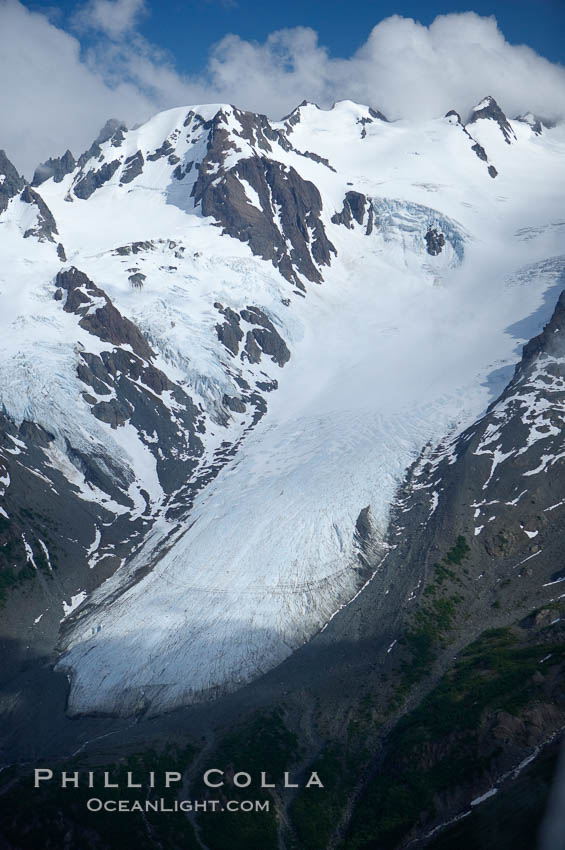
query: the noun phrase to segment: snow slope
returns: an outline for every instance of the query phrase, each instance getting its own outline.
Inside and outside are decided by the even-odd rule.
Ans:
[[[387,124],[365,107],[346,101],[325,112],[308,103],[267,131],[290,142],[263,147],[261,121],[246,129],[244,114],[226,106],[193,107],[187,131],[187,109],[169,110],[127,134],[119,147],[108,141],[100,146],[105,163],[119,157],[116,172],[84,201],[72,195],[81,170],[38,187],[55,218],[68,263],[83,270],[148,337],[166,374],[183,385],[206,414],[202,469],[225,443],[238,449],[183,513],[181,493],[165,494],[131,426],[115,429],[94,419],[81,403],[73,366],[77,341],[93,350],[91,342],[64,325],[47,293],[59,264],[53,245],[35,244],[24,261],[16,236],[24,227],[16,198],[1,219],[0,236],[9,251],[0,288],[10,292],[10,311],[3,319],[12,336],[3,335],[0,383],[4,408],[14,419],[32,418],[63,438],[70,426],[87,440],[101,440],[112,458],[131,467],[141,487],[151,492],[156,522],[143,547],[68,617],[60,666],[71,674],[70,711],[159,712],[236,687],[274,666],[321,628],[335,610],[352,598],[382,557],[389,510],[403,473],[427,442],[434,444],[470,425],[504,386],[526,340],[542,328],[558,295],[552,289],[563,279],[561,198],[565,130],[560,126],[536,135],[526,123],[510,122],[517,139],[509,144],[494,120],[478,119],[467,132],[454,118]],[[230,144],[212,176],[218,182],[242,160],[265,157],[317,186],[322,202],[320,220],[336,253],[328,265],[318,263],[320,285],[302,277],[305,293],[284,278],[273,262],[255,255],[246,241],[228,236],[190,197],[200,163],[222,128]],[[263,310],[287,344],[292,356],[284,368],[264,355],[259,363],[234,355],[217,339],[218,303],[239,313],[251,304]],[[240,378],[253,385],[276,380],[279,388],[265,396],[268,412],[253,426],[250,412],[227,411],[222,398],[239,394]],[[363,217],[339,224],[347,192],[365,196]],[[121,182],[125,160],[142,151],[143,171],[128,183]],[[266,215],[259,188],[240,178],[248,206]],[[436,256],[426,250],[426,236],[434,227],[446,241]],[[369,506],[370,538],[361,541],[356,523]],[[472,144],[480,143],[499,174],[493,179]],[[49,404],[43,403],[40,387],[54,375]],[[136,241],[147,245],[134,254],[115,251]],[[134,272],[146,275],[140,290],[128,280]],[[29,359],[43,364],[37,374],[30,373]],[[165,511],[172,503],[181,510],[173,519]],[[18,295],[9,286],[16,277],[21,282]],[[149,159],[169,139],[164,155]],[[272,203],[276,221],[282,227],[281,211]],[[98,167],[96,156],[82,169]]]

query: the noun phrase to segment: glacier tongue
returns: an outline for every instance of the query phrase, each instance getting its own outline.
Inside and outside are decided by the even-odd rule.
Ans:
[[[155,434],[96,420],[82,399],[76,371],[81,349],[109,360],[112,346],[91,337],[52,302],[53,279],[61,267],[53,245],[30,243],[27,263],[21,261],[22,203],[12,198],[1,222],[8,263],[0,287],[9,292],[10,274],[25,285],[12,294],[6,325],[25,332],[17,343],[3,339],[2,398],[6,412],[18,421],[29,416],[54,431],[62,470],[66,436],[85,448],[95,441],[136,478],[136,493],[148,490],[155,525],[134,556],[90,594],[62,625],[60,668],[70,672],[70,712],[157,713],[237,687],[275,665],[319,630],[373,573],[386,550],[387,519],[396,488],[422,447],[464,429],[485,409],[519,355],[519,343],[542,328],[544,295],[563,273],[561,263],[546,260],[559,253],[559,198],[555,192],[565,140],[560,127],[538,138],[527,124],[513,123],[513,145],[486,121],[477,129],[499,171],[493,180],[461,125],[442,119],[424,124],[386,123],[365,107],[345,101],[327,112],[307,105],[278,125],[227,106],[169,110],[139,128],[103,141],[57,182],[51,177],[39,185],[68,256],[146,336],[156,353],[155,366],[191,396],[202,417],[202,459],[186,487],[164,495],[152,456],[160,448]],[[278,199],[293,195],[299,211],[312,198],[316,214],[289,225]],[[510,327],[528,317],[517,339]],[[175,398],[164,393],[174,422]],[[50,399],[42,389],[54,374]]]
[[[394,269],[397,247],[384,259],[373,258],[374,286],[366,286],[366,256],[342,256],[348,267],[347,277],[338,269],[328,275],[323,287],[311,293],[303,307],[304,332],[269,404],[269,411],[218,477],[197,496],[187,527],[160,559],[142,549],[129,570],[155,562],[154,569],[118,597],[119,574],[92,599],[93,610],[78,621],[69,635],[61,665],[73,673],[69,710],[79,713],[86,710],[155,713],[235,688],[280,662],[324,625],[336,609],[351,598],[367,576],[359,558],[356,523],[363,508],[370,506],[372,564],[376,567],[385,550],[386,517],[398,483],[424,443],[467,426],[490,400],[487,378],[494,366],[514,360],[516,341],[502,332],[517,309],[515,292],[500,281],[494,292],[491,278],[454,268],[444,287],[434,286],[435,274]],[[533,312],[545,290],[559,274],[545,268],[530,274],[528,290],[521,290],[520,312]]]

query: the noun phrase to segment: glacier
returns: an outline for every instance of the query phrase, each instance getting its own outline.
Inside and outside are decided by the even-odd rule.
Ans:
[[[62,267],[52,244],[31,241],[24,260],[18,242],[30,216],[15,198],[0,219],[0,235],[6,261],[0,276],[0,289],[8,298],[0,360],[2,407],[12,419],[37,421],[55,435],[56,450],[64,459],[68,440],[91,452],[96,445],[130,482],[132,520],[147,510],[142,491],[148,493],[155,523],[134,555],[87,596],[73,595],[73,611],[66,603],[58,667],[70,675],[69,713],[155,714],[235,689],[272,668],[319,631],[377,570],[388,549],[387,522],[399,483],[424,446],[460,433],[486,409],[522,352],[511,326],[532,315],[539,331],[548,316],[539,308],[560,277],[560,231],[561,199],[557,188],[564,161],[565,131],[560,125],[537,136],[525,122],[511,121],[516,140],[509,144],[494,121],[481,119],[472,124],[472,138],[451,118],[388,123],[372,117],[369,108],[345,100],[326,111],[308,103],[295,110],[294,121],[257,122],[250,134],[240,112],[225,104],[169,110],[126,134],[121,148],[106,140],[86,167],[119,158],[115,174],[85,200],[72,195],[80,171],[43,183],[38,190],[54,215],[67,259],[104,290],[116,307],[142,330],[156,352],[159,369],[188,390],[207,417],[200,471],[211,465],[222,445],[234,446],[234,453],[183,513],[181,493],[165,495],[151,453],[130,424],[114,429],[94,418],[81,398],[76,366],[79,348],[96,353],[109,348],[61,313],[51,295],[54,275]],[[295,286],[269,260],[253,254],[245,240],[231,237],[193,201],[198,167],[210,145],[210,125],[221,114],[213,133],[226,133],[228,151],[214,180],[245,159],[265,157],[317,187],[322,203],[320,219],[336,254],[328,265],[317,264],[322,280]],[[284,368],[264,356],[258,364],[233,358],[217,337],[218,303],[237,312],[256,304],[285,340],[292,354]],[[222,398],[236,394],[240,380],[278,382],[266,398],[266,414],[254,425],[249,412],[226,411]],[[365,216],[346,225],[335,220],[351,190],[363,196],[375,215],[372,230]],[[142,151],[144,170],[129,182],[121,182],[124,161]],[[258,189],[241,177],[242,192],[258,214],[264,211]],[[426,235],[433,226],[446,237],[437,256],[426,250]],[[470,145],[480,143],[499,174],[494,180]],[[98,498],[117,513],[125,507],[84,486],[84,498]],[[359,541],[358,522],[365,511],[369,540]],[[130,274],[144,274],[142,289],[131,286]],[[152,159],[167,140],[174,153]],[[136,243],[146,245],[135,254],[117,250]],[[188,114],[202,116],[199,122],[186,126]],[[271,150],[261,142],[265,126]],[[273,141],[279,133],[291,147]]]

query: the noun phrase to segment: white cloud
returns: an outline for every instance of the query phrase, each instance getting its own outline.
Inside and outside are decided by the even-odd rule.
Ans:
[[[0,144],[17,167],[29,176],[39,161],[64,152],[68,146],[77,154],[88,146],[108,117],[123,117],[132,121],[149,116],[154,109],[154,103],[142,93],[137,85],[121,80],[110,88],[105,82],[101,73],[81,61],[79,41],[50,23],[44,15],[30,12],[16,0],[0,0],[0,73],[3,83],[0,89],[0,110],[3,117]]]
[[[522,111],[530,110],[552,118],[563,117],[565,110],[565,69],[541,57],[528,47],[509,45],[494,20],[469,13],[439,16],[428,28],[408,18],[393,16],[375,26],[365,44],[349,59],[332,59],[318,41],[314,30],[299,28],[272,33],[264,44],[251,44],[231,35],[224,38],[212,51],[208,71],[208,82],[217,99],[235,99],[243,106],[276,114],[286,111],[306,97],[324,107],[339,99],[349,98],[377,107],[391,118],[437,116],[454,107],[464,113],[487,94],[492,94],[511,117]]]
[[[117,39],[133,30],[142,14],[146,14],[147,10],[145,0],[90,0],[73,15],[73,24],[78,30],[85,29],[92,29],[103,33],[112,39]]]
[[[453,107],[464,114],[486,94],[492,94],[510,116],[529,110],[553,120],[565,117],[565,69],[544,59],[528,47],[509,45],[494,20],[469,13],[440,16],[428,27],[397,15],[377,23],[360,49],[348,59],[334,59],[318,41],[315,30],[300,27],[274,32],[262,43],[244,41],[236,35],[227,35],[210,50],[208,65],[199,76],[186,77],[178,73],[170,56],[145,40],[134,30],[140,15],[148,12],[144,0],[91,0],[79,11],[78,23],[96,33],[95,46],[83,54],[78,38],[51,23],[44,14],[30,12],[17,0],[0,0],[0,73],[12,83],[0,88],[0,107],[5,120],[0,144],[19,168],[29,174],[40,160],[63,152],[68,146],[76,155],[88,146],[108,116],[136,123],[159,109],[186,104],[225,101],[278,118],[306,98],[326,108],[338,99],[349,98],[372,105],[392,118],[436,116]]]

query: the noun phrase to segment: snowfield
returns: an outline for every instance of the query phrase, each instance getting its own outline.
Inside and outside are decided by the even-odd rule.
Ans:
[[[101,146],[107,161],[144,152],[144,170],[132,182],[120,184],[120,169],[85,201],[71,195],[77,171],[37,188],[54,216],[68,262],[86,273],[145,334],[158,355],[159,368],[184,387],[206,414],[203,469],[224,442],[239,448],[212,481],[200,489],[181,523],[166,516],[167,500],[156,472],[154,457],[130,423],[115,429],[91,416],[76,375],[77,346],[94,353],[112,347],[80,329],[52,298],[54,276],[61,266],[53,244],[28,238],[23,259],[20,240],[30,211],[16,198],[0,219],[3,256],[0,284],[6,306],[1,317],[0,380],[3,407],[12,418],[35,420],[55,435],[57,448],[64,456],[66,439],[89,451],[96,444],[131,477],[132,519],[146,509],[140,491],[149,492],[155,523],[143,547],[88,598],[76,596],[65,607],[64,653],[58,665],[71,676],[70,712],[157,713],[238,687],[276,665],[323,627],[335,611],[353,597],[368,576],[362,566],[356,524],[361,511],[369,506],[371,570],[385,554],[388,513],[404,473],[427,443],[435,444],[469,426],[506,385],[524,342],[543,328],[563,284],[562,209],[565,133],[562,125],[536,136],[528,124],[511,121],[517,139],[508,145],[496,122],[483,118],[468,127],[473,139],[450,117],[424,123],[370,121],[368,108],[346,101],[325,112],[310,104],[296,110],[297,122],[273,124],[297,149],[265,152],[238,134],[241,127],[231,106],[191,107],[209,122],[222,108],[228,133],[238,143],[224,164],[226,169],[244,157],[266,156],[292,168],[320,190],[324,230],[337,252],[319,285],[305,280],[305,296],[244,242],[225,235],[211,217],[203,218],[190,195],[196,168],[180,181],[171,172],[206,154],[206,130],[185,131],[187,109],[169,110],[126,134],[122,147]],[[216,302],[237,311],[254,304],[267,315],[292,352],[284,369],[265,356],[256,365],[234,358],[218,340]],[[226,412],[221,399],[238,393],[237,376],[251,381],[276,379],[279,388],[265,396],[268,411],[253,428],[248,413]],[[367,218],[348,227],[332,221],[350,191],[363,194],[372,205],[375,226],[367,236]],[[426,250],[426,235],[432,227],[444,233],[445,245],[435,257]],[[146,158],[169,138],[178,161]],[[499,173],[495,180],[470,146],[478,141]],[[262,210],[258,192],[242,178],[243,191],[252,209]],[[115,250],[136,241],[150,244],[136,254],[122,255]],[[131,286],[132,268],[146,276],[141,290]],[[313,151],[330,166],[299,154]],[[86,498],[108,498],[85,489]]]

